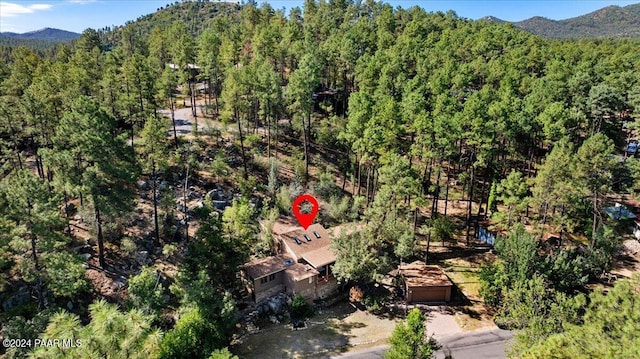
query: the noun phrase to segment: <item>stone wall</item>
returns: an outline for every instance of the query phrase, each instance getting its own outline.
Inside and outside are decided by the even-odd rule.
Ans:
[[[284,286],[283,284],[279,284],[272,287],[258,291],[255,292],[255,303],[259,303],[275,295],[284,291]]]
[[[316,298],[324,298],[330,295],[337,290],[339,285],[334,276],[327,281],[318,282],[317,284],[316,291]]]

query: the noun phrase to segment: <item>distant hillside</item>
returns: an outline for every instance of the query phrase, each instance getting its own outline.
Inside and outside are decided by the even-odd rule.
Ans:
[[[118,26],[112,29],[108,27],[106,34],[109,42],[114,43],[118,43],[120,31],[125,27],[131,27],[135,29],[134,33],[137,33],[143,36],[149,35],[155,26],[166,28],[176,21],[182,21],[193,36],[199,35],[210,23],[214,17],[227,14],[238,14],[242,7],[237,3],[233,2],[183,1],[185,2],[176,2],[160,8],[156,12],[142,16],[133,21],[129,21],[123,26]]]
[[[537,16],[518,22],[513,23],[514,26],[537,35],[553,38],[591,38],[610,37],[623,38],[640,37],[640,3],[623,7],[615,6],[609,6],[585,15],[563,20],[553,20]],[[482,19],[483,20],[493,22],[506,22],[503,20],[490,16]]]
[[[10,32],[4,32],[0,33],[0,38],[9,38],[23,40],[30,40],[52,42],[57,43],[70,41],[79,37],[80,34],[73,32],[57,29],[49,28],[45,28],[40,30],[29,32],[21,34]]]

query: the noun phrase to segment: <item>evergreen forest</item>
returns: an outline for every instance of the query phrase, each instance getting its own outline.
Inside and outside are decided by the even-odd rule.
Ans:
[[[80,348],[0,347],[6,358],[237,358],[247,303],[238,272],[245,262],[277,253],[271,228],[278,217],[291,215],[291,202],[301,193],[312,193],[322,204],[317,221],[327,227],[356,222],[361,230],[331,238],[337,258],[333,271],[344,293],[355,287],[364,293],[366,310],[376,313],[397,296],[395,292],[380,295],[379,282],[400,264],[419,260],[454,270],[457,260],[468,264],[475,288],[462,284],[453,304],[517,333],[507,355],[516,358],[640,358],[640,245],[632,233],[635,223],[622,215],[621,208],[637,208],[640,194],[640,160],[635,154],[640,126],[640,39],[545,39],[504,23],[468,20],[451,11],[430,13],[419,7],[402,8],[371,0],[306,0],[303,7],[287,11],[253,3],[177,2],[117,28],[86,29],[79,38],[68,43],[30,47],[5,43],[0,49],[0,317],[2,338],[72,338],[82,340]],[[397,329],[393,343],[416,322],[423,340],[422,317],[413,311],[408,326]],[[494,247],[479,239],[481,232],[496,235]],[[433,354],[435,346],[419,350],[427,358]],[[392,357],[402,357],[408,348],[398,347]],[[219,209],[220,196],[229,200]]]

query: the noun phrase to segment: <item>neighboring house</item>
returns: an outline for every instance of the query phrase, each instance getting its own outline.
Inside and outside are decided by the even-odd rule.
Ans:
[[[416,261],[412,263],[401,265],[399,272],[405,284],[405,298],[407,303],[420,302],[446,302],[450,301],[453,284],[439,266],[427,265],[420,261]]]
[[[306,231],[300,227],[283,226],[274,226],[274,233],[278,250],[281,254],[251,261],[242,266],[242,275],[248,291],[252,296],[253,300],[258,303],[278,293],[285,292],[294,295],[300,295],[311,300],[326,297],[338,288],[338,284],[331,270],[336,258],[335,253],[330,249],[331,241],[327,231],[321,224],[313,224]]]

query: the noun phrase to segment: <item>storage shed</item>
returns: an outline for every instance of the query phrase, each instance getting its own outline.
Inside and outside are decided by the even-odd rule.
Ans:
[[[451,292],[453,284],[439,266],[427,265],[420,261],[400,266],[400,274],[404,282],[405,288],[405,298],[407,303],[420,302],[448,302],[451,298]]]

